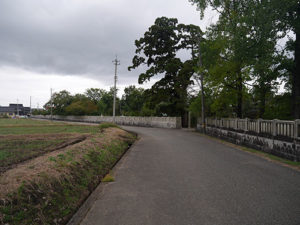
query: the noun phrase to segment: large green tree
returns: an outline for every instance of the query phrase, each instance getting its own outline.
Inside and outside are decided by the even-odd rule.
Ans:
[[[161,76],[162,78],[154,84],[148,94],[151,92],[148,105],[153,109],[160,106],[159,115],[180,116],[184,117],[187,110],[187,88],[192,82],[191,78],[194,72],[194,68],[196,64],[195,58],[198,44],[198,38],[195,36],[199,36],[201,32],[199,27],[191,25],[178,24],[178,19],[162,17],[156,19],[154,24],[145,33],[143,37],[135,41],[136,49],[134,58],[133,56],[132,65],[127,69],[131,70],[141,66],[146,66],[147,68],[145,72],[139,75],[139,83],[141,84],[149,80],[155,76]],[[183,61],[178,55],[179,50],[188,50],[191,52],[190,59]]]
[[[121,100],[121,111],[122,115],[134,116],[138,116],[141,115],[143,105],[144,105],[145,100],[144,93],[144,89],[142,88],[137,88],[133,85],[129,86],[124,89],[124,93]]]
[[[210,27],[214,32],[222,30],[218,36],[222,36],[227,39],[230,44],[227,48],[227,52],[232,51],[238,62],[241,62],[241,72],[248,67],[250,74],[255,82],[254,90],[258,96],[259,112],[259,117],[264,115],[266,100],[266,96],[272,93],[276,78],[281,76],[286,76],[291,85],[292,93],[292,101],[294,118],[300,118],[300,77],[299,73],[300,69],[300,25],[299,20],[300,4],[299,0],[200,0],[189,0],[197,5],[203,18],[205,9],[210,6],[219,13],[219,19],[216,25]],[[292,33],[296,36],[291,39],[292,47],[291,53],[278,53],[280,49],[276,46],[279,40]],[[291,70],[290,67],[280,71],[283,58],[293,52],[294,65]],[[236,87],[238,92],[242,86],[241,85]],[[284,54],[287,54],[283,57],[277,57]]]
[[[103,95],[106,91],[102,89],[96,88],[90,88],[86,90],[84,94],[88,98],[96,104],[100,101]]]
[[[114,89],[112,88],[111,87],[109,91],[106,91],[104,89],[100,100],[98,103],[98,106],[100,114],[100,115],[107,116],[112,116],[113,112],[113,105],[114,93]],[[119,108],[120,102],[120,100],[117,96],[116,101],[116,115],[120,114],[120,106]]]
[[[220,13],[219,20],[215,25],[211,26],[207,34],[207,38],[211,40],[214,45],[211,49],[216,50],[217,55],[213,56],[215,59],[208,69],[216,86],[217,84],[219,93],[224,93],[229,97],[227,92],[232,93],[231,98],[234,102],[231,104],[235,112],[237,117],[243,117],[243,106],[245,83],[247,80],[249,75],[246,69],[247,65],[247,52],[249,48],[249,44],[247,38],[247,30],[244,26],[243,18],[246,8],[243,1],[228,1],[224,0],[214,1],[193,1],[197,2],[202,15],[206,7],[210,5]]]
[[[54,93],[52,96],[52,106],[53,114],[56,115],[66,115],[66,107],[70,105],[71,104],[73,100],[73,97],[68,91],[64,90],[57,93]],[[44,106],[45,109],[50,112],[51,108],[51,98]]]
[[[71,115],[79,116],[88,115],[96,115],[98,114],[97,105],[92,101],[86,98],[85,99],[77,100],[73,101],[70,105],[66,107],[65,112],[66,110],[66,114]]]

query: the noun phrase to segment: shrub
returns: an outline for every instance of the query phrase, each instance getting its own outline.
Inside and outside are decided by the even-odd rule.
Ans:
[[[111,127],[115,127],[119,128],[119,126],[113,123],[101,123],[99,126],[100,130],[102,131],[107,128]]]

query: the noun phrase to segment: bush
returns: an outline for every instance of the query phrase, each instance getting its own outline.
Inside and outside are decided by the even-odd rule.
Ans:
[[[119,126],[113,123],[107,123],[109,122],[105,123],[101,123],[99,126],[99,127],[101,131],[107,128],[111,127],[115,127],[119,128]]]

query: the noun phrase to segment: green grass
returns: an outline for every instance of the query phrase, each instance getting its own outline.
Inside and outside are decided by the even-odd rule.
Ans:
[[[62,133],[90,133],[94,134],[107,128],[111,127],[115,127],[119,128],[120,127],[113,123],[102,123],[98,126],[82,125],[71,124],[60,122],[55,122],[39,120],[25,119],[0,119],[0,135],[8,135],[35,134],[39,134]]]
[[[297,162],[282,158],[271,154],[254,149],[247,147],[242,146],[234,144],[230,142],[223,140],[217,138],[212,136],[201,134],[201,135],[211,138],[209,139],[213,139],[226,145],[229,145],[237,149],[251,153],[267,159],[276,162],[281,163],[281,164],[289,166],[298,170],[300,170],[300,162]]]
[[[0,135],[7,135],[12,134],[10,135],[33,134],[38,134],[61,133],[95,133],[99,132],[100,128],[96,126],[80,125],[76,125],[59,122],[43,121],[39,120],[25,119],[0,119]]]
[[[256,154],[256,155],[260,155],[271,160],[275,161],[292,166],[297,168],[300,169],[300,162],[297,162],[282,158],[274,155],[257,150],[241,146],[238,146],[239,149]]]
[[[115,127],[119,128],[119,126],[113,123],[109,123],[108,122],[104,123],[101,123],[99,126],[100,130],[102,131],[104,129],[111,127]]]
[[[114,177],[110,174],[107,174],[102,180],[102,182],[114,182],[115,181]]]
[[[0,126],[12,126],[29,125],[46,125],[53,124],[53,122],[44,120],[40,120],[26,119],[14,119],[8,118],[10,119],[4,118],[0,118]],[[63,124],[62,122],[61,124]]]
[[[20,126],[14,127],[15,126],[9,127],[1,127],[0,125],[0,135],[6,135],[13,134],[11,135],[31,134],[40,134],[61,133],[95,133],[99,132],[99,128],[96,126],[75,125],[71,125],[68,124],[64,125],[55,125],[35,126],[30,126],[18,127]]]
[[[41,154],[50,148],[64,142],[66,139],[35,140],[17,139],[0,139],[0,167],[7,166],[32,158]]]
[[[76,210],[83,198],[88,196],[91,191],[96,187],[103,176],[109,172],[111,168],[122,155],[127,148],[129,141],[135,141],[130,137],[128,138],[131,140],[123,141],[116,140],[102,147],[98,145],[85,151],[85,157],[77,162],[69,163],[68,157],[73,155],[71,151],[63,155],[58,155],[53,162],[56,166],[65,168],[70,173],[63,173],[61,178],[58,179],[46,176],[37,183],[23,183],[16,193],[12,194],[6,206],[0,206],[0,211],[4,216],[4,223],[13,224],[53,224],[53,221],[61,221],[57,224],[65,224]],[[112,177],[109,181],[113,181]]]
[[[0,119],[0,153],[0,167],[21,161],[29,157],[35,157],[35,154],[42,154],[45,149],[60,143],[63,139],[72,137],[74,135],[62,135],[66,133],[91,133],[95,135],[88,135],[87,143],[67,149],[56,155],[48,157],[50,167],[59,173],[59,177],[54,176],[49,172],[33,171],[38,179],[27,180],[20,186],[18,190],[7,194],[5,201],[0,201],[0,223],[9,224],[65,224],[82,202],[94,189],[131,144],[135,140],[135,136],[128,133],[126,137],[117,137],[109,143],[105,141],[106,138],[110,139],[109,134],[105,132],[99,133],[104,129],[110,127],[118,127],[114,124],[103,124],[99,126],[77,125],[68,124],[46,121],[41,121],[26,119]],[[29,164],[29,169],[38,170],[34,166]],[[41,134],[63,134],[61,135],[39,135]],[[108,180],[112,181],[113,177]]]
[[[53,147],[69,139],[67,138],[56,138],[46,137],[42,139],[33,137],[27,138],[24,134],[29,135],[39,134],[78,133],[93,133],[91,134],[99,133],[100,129],[96,126],[78,125],[69,124],[58,122],[44,121],[28,119],[0,119],[0,135],[16,135],[15,138],[6,138],[4,137],[0,138],[0,167],[7,166],[32,158],[41,154]]]

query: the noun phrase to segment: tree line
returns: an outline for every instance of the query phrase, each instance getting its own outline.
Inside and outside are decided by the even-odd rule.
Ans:
[[[300,48],[299,44],[300,26],[299,18],[300,2],[295,0],[189,0],[197,6],[202,19],[206,9],[210,7],[217,12],[219,17],[218,21],[207,28],[206,32],[202,32],[199,27],[192,25],[179,24],[177,19],[163,17],[157,18],[155,22],[141,38],[135,41],[136,51],[129,70],[142,66],[146,66],[147,70],[139,75],[139,84],[146,82],[155,76],[163,77],[151,87],[152,96],[149,105],[164,103],[168,109],[185,118],[188,111],[192,111],[194,115],[199,116],[201,112],[201,98],[189,89],[199,82],[201,76],[204,80],[205,112],[207,116],[216,117],[226,117],[280,119],[287,119],[300,118],[300,71],[299,56]],[[182,51],[189,55],[188,59],[179,56]]]
[[[300,55],[300,46],[299,42],[300,28],[299,16],[300,4],[298,0],[189,0],[197,6],[202,19],[206,10],[209,6],[218,13],[218,22],[209,26],[204,33],[198,26],[182,24],[175,18],[159,17],[148,29],[141,38],[135,41],[136,51],[128,70],[133,70],[139,67],[146,68],[144,72],[139,75],[138,82],[142,84],[149,81],[155,77],[157,81],[147,90],[133,86],[126,87],[121,99],[117,98],[117,115],[142,116],[181,116],[183,121],[187,121],[188,112],[192,112],[194,117],[200,117],[202,100],[199,89],[201,77],[203,80],[203,90],[205,110],[206,115],[212,117],[226,117],[278,119],[291,119],[300,118]],[[83,94],[70,95],[66,90],[53,95],[53,113],[60,115],[112,115],[113,90],[106,91],[101,89],[90,88]],[[50,101],[45,106],[45,113],[49,113]]]
[[[89,88],[82,94],[77,94],[73,95],[69,92],[65,90],[59,92],[55,92],[52,96],[52,100],[50,99],[43,107],[43,109],[39,109],[33,110],[33,115],[50,115],[52,110],[53,115],[65,115],[63,116],[72,115],[76,116],[91,115],[95,115],[112,116],[113,112],[113,104],[114,92],[112,87],[109,91],[103,89],[95,88]],[[116,115],[133,116],[152,116],[157,115],[162,116],[159,106],[152,110],[147,107],[147,90],[132,85],[124,88],[124,93],[121,98],[116,97]]]

